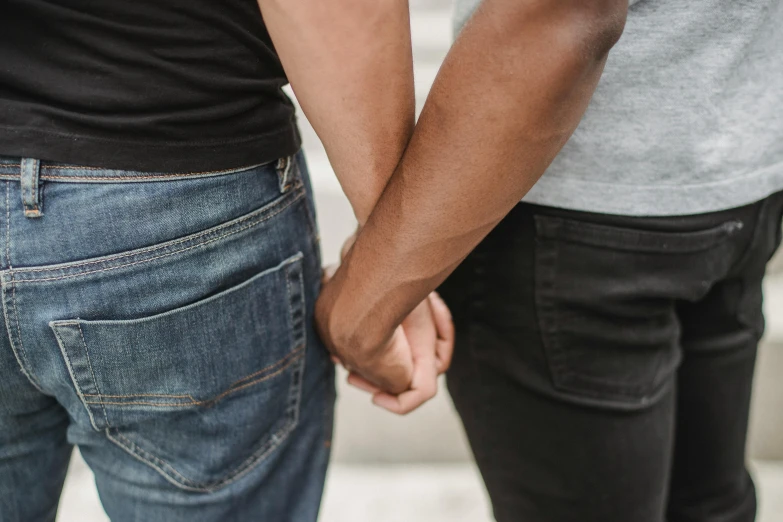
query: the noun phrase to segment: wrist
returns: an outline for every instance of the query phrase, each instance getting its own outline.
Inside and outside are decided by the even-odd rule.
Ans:
[[[330,351],[350,360],[359,360],[366,356],[374,353],[384,346],[394,331],[394,327],[384,327],[384,321],[372,313],[373,304],[364,301],[361,291],[357,292],[351,288],[350,281],[347,277],[344,263],[329,282],[324,285],[316,304],[316,314],[319,333]]]

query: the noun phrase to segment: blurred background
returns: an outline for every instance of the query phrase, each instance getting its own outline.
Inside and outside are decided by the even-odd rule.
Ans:
[[[347,387],[341,373],[332,463],[321,516],[323,522],[488,522],[492,520],[486,495],[455,412],[443,385],[437,398],[409,416],[400,418],[372,407],[368,395]],[[749,455],[759,491],[760,505],[759,522],[783,522],[783,254],[772,263],[765,287],[765,304],[768,328],[760,353],[752,416]],[[352,212],[329,165],[324,149],[300,110],[299,118],[316,197],[325,263],[336,263],[341,244],[356,226]],[[450,0],[411,0],[417,104],[419,111],[451,42]],[[58,522],[108,522],[100,506],[91,473],[76,452],[65,488]]]

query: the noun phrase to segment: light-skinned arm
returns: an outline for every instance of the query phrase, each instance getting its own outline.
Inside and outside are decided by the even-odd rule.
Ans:
[[[623,32],[628,0],[484,0],[452,47],[439,72],[406,152],[350,252],[330,283],[324,289],[317,305],[317,321],[323,337],[341,353],[381,352],[390,333],[414,306],[439,285],[538,180],[577,126],[598,83],[608,52]]]
[[[258,0],[263,18],[292,87],[302,108],[325,147],[326,152],[360,225],[365,223],[397,165],[413,132],[415,103],[408,0]],[[406,320],[394,327],[384,341],[384,349],[372,352],[338,354],[345,365],[395,393],[406,392],[404,399],[414,408],[435,395],[437,374],[448,366],[452,346],[449,311],[437,298],[425,294]]]
[[[415,99],[408,0],[258,0],[262,15],[291,85],[304,112],[324,145],[331,164],[351,204],[360,226],[364,224],[397,165],[413,132],[415,115]]]

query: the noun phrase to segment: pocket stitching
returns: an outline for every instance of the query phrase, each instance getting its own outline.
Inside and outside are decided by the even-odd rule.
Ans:
[[[251,455],[231,473],[219,481],[209,484],[200,484],[184,476],[170,464],[140,447],[131,440],[121,434],[118,430],[106,429],[105,433],[108,439],[116,444],[131,455],[154,468],[167,480],[176,486],[184,489],[199,492],[212,492],[240,478],[261,463],[265,461],[265,457],[273,451],[283,442],[296,426],[295,422],[286,423],[275,433],[256,451]],[[166,471],[167,469],[182,480],[178,481],[169,475]]]
[[[266,457],[284,442],[298,424],[298,406],[301,395],[301,386],[298,382],[290,391],[290,395],[296,394],[296,400],[286,413],[292,417],[290,421],[283,423],[277,432],[271,434],[263,445],[246,459],[230,473],[221,480],[210,483],[200,483],[189,479],[176,470],[172,465],[142,448],[126,437],[117,428],[108,428],[104,431],[108,439],[116,444],[131,455],[154,468],[167,480],[176,486],[188,490],[200,492],[208,492],[215,491],[242,477],[256,466],[264,462]],[[304,356],[297,359],[300,363],[301,372],[304,366]],[[182,480],[177,480],[168,474],[167,469]]]
[[[128,453],[156,469],[166,479],[178,486],[197,491],[202,489],[186,485],[189,484],[196,484],[189,479],[181,474],[171,465],[140,447],[131,440],[122,435],[119,431],[108,428],[104,431],[108,439],[127,451]],[[177,482],[169,476],[166,470],[180,478],[182,482]],[[126,443],[121,442],[120,439]]]
[[[80,335],[83,345],[85,353],[85,358],[87,362],[93,381],[95,388],[100,396],[100,390],[98,387],[98,382],[93,369],[89,352],[83,332],[81,325],[77,323],[76,325],[79,331]],[[101,397],[100,402],[106,426],[110,425],[107,414],[105,405]],[[85,398],[85,402],[87,402]]]
[[[135,458],[145,463],[157,471],[168,481],[178,487],[188,490],[200,492],[209,492],[214,491],[240,478],[265,461],[267,456],[283,443],[298,424],[305,360],[304,353],[300,352],[289,364],[279,371],[292,367],[292,381],[286,398],[288,405],[283,422],[277,431],[269,435],[265,442],[227,475],[221,479],[210,483],[200,483],[187,478],[170,464],[141,447],[126,437],[116,428],[106,428],[105,433],[107,438]],[[304,316],[306,308],[301,254],[297,263],[290,263],[281,267],[285,273],[288,296],[288,304],[292,336],[298,335],[297,328],[302,330],[302,338],[297,349],[302,350],[306,348],[307,327],[300,321],[295,321],[294,309],[292,305],[293,295],[291,291],[290,277],[292,269],[297,268],[299,272],[294,275],[299,280],[300,302],[299,309]],[[241,382],[246,377],[234,382]]]
[[[56,329],[52,329],[53,331],[61,352],[65,360],[66,366],[70,376],[71,382],[73,383],[75,390],[86,410],[91,424],[96,431],[102,430],[98,427],[93,415],[92,411],[85,398],[79,382],[74,373],[70,357],[58,330]]]
[[[556,331],[550,331],[554,313],[554,306],[550,299],[545,299],[543,289],[544,283],[549,288],[553,287],[554,273],[557,260],[557,249],[551,249],[546,257],[541,248],[541,242],[537,240],[535,248],[536,263],[535,268],[535,291],[536,315],[545,356],[549,362],[551,379],[554,385],[560,389],[561,385],[556,372],[561,372],[566,369],[563,359],[562,348],[555,352],[546,348],[557,344]],[[546,267],[546,278],[542,272],[542,267]]]
[[[201,247],[213,242],[246,230],[264,222],[284,211],[304,197],[304,191],[300,191],[289,201],[283,201],[279,200],[246,216],[237,219],[221,225],[182,238],[157,245],[101,259],[56,267],[46,267],[16,270],[15,273],[22,274],[37,272],[49,272],[61,270],[68,270],[85,266],[99,264],[106,264],[120,259],[137,257],[160,250],[165,250],[182,243],[194,241],[227,228],[231,229],[242,222],[251,220],[251,223],[218,236],[168,253],[128,263],[54,277],[22,279],[14,280],[18,283],[58,280],[77,277],[136,265],[152,261]],[[274,212],[267,214],[274,206],[280,206]],[[255,222],[252,218],[258,218]]]
[[[273,378],[286,370],[303,357],[304,346],[300,346],[269,367],[253,374],[240,379],[224,391],[212,398],[198,401],[191,395],[140,394],[136,395],[116,395],[84,394],[85,397],[114,398],[152,397],[169,398],[188,398],[191,402],[185,403],[126,402],[120,401],[85,400],[86,404],[115,405],[137,405],[161,407],[179,407],[202,406],[210,407],[216,404],[224,398],[233,393]],[[273,368],[283,364],[272,373],[238,386],[236,384]],[[109,425],[107,418],[107,426]]]
[[[632,400],[636,403],[645,403],[650,395],[654,394],[660,385],[653,377],[649,383],[631,384],[603,380],[579,373],[568,364],[567,349],[563,347],[556,326],[558,313],[553,299],[544,295],[544,282],[551,291],[557,278],[555,269],[559,250],[556,243],[549,246],[549,255],[544,256],[541,240],[536,243],[536,264],[535,301],[540,333],[545,355],[549,363],[551,380],[556,389],[569,393],[574,393],[595,399],[606,400],[619,399],[605,396],[607,393],[621,397],[625,400]],[[542,266],[547,268],[546,277],[538,277]],[[556,238],[546,237],[553,243]]]
[[[619,226],[594,223],[544,215],[535,216],[537,236],[544,238],[614,250],[635,252],[680,254],[693,253],[715,248],[721,241],[744,227],[740,220],[729,220],[719,225],[702,230],[679,232],[627,229]],[[629,245],[615,240],[617,236],[630,237],[645,240]],[[654,240],[676,242],[677,248],[653,243]],[[600,240],[592,240],[584,234],[588,232],[593,232],[600,235]]]
[[[307,310],[304,282],[303,263],[298,266],[300,271],[298,275],[300,298],[300,304],[299,309],[302,316],[300,319],[299,324],[295,325],[294,316],[294,311],[291,307],[291,296],[289,290],[289,305],[291,317],[291,326],[294,331],[300,330],[302,335],[300,343],[303,347],[307,347],[307,326],[305,323],[306,310]],[[295,400],[291,404],[289,409],[292,415],[291,430],[298,425],[301,406],[301,396],[306,360],[303,355],[298,373],[294,373],[292,377],[296,376],[297,380],[292,386],[296,389],[290,393],[295,396]],[[286,268],[287,273],[291,268],[290,266]]]

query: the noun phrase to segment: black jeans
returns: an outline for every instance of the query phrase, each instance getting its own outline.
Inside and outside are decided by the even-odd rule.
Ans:
[[[744,461],[749,405],[757,344],[764,328],[761,284],[767,262],[779,244],[783,192],[755,204],[710,214],[660,218],[610,216],[519,204],[444,283],[440,292],[453,310],[458,342],[447,381],[490,495],[498,522],[750,522],[755,518],[755,491]]]

